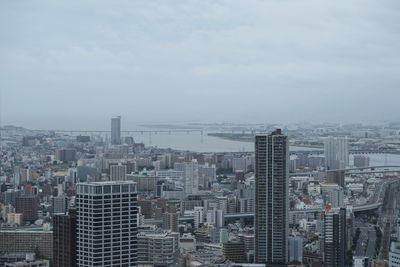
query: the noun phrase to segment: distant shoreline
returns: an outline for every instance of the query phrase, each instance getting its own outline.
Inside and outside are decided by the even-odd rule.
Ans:
[[[208,136],[211,136],[227,140],[234,141],[245,142],[250,143],[254,142],[254,137],[253,135],[245,134],[240,134],[222,133],[208,133]],[[319,149],[323,149],[323,146],[312,145],[296,144],[290,144],[291,146],[298,147],[310,148]]]

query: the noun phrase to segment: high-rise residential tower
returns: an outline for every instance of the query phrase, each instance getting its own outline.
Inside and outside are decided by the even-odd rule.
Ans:
[[[111,119],[111,143],[112,145],[116,145],[121,144],[121,117],[119,116]]]
[[[177,163],[174,164],[174,169],[178,171],[183,171],[184,173],[184,191],[186,196],[189,195],[198,193],[199,177],[199,170],[198,163],[196,159],[193,159],[193,160],[189,162]]]
[[[326,170],[330,170],[341,169],[348,167],[349,163],[349,150],[348,139],[345,137],[329,137],[324,140],[325,165]]]
[[[282,134],[280,128],[268,135],[264,134],[256,135],[255,140],[255,170],[256,188],[255,211],[255,263],[265,263],[269,266],[284,265],[288,263],[288,234],[289,230],[288,223],[288,190],[289,160],[289,149],[287,136]]]
[[[346,254],[346,208],[334,209],[327,205],[324,215],[324,232],[323,263],[323,267],[338,267],[345,266]]]
[[[96,182],[78,183],[77,188],[76,204],[77,208],[77,266],[137,266],[137,211],[138,213],[136,183],[129,181],[108,181],[106,182]]]

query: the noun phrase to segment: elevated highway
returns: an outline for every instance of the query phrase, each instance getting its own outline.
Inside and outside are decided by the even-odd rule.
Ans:
[[[387,189],[389,185],[400,181],[400,178],[392,178],[379,182],[379,187],[372,198],[365,204],[353,206],[353,212],[358,212],[374,210],[379,208],[382,204],[383,199]],[[254,219],[254,213],[235,213],[233,214],[225,214],[224,217],[226,220],[239,219]],[[289,214],[295,215],[296,214],[300,214],[315,213],[320,212],[324,209],[320,208],[314,209],[292,210],[289,211]],[[190,222],[195,219],[192,217],[180,217],[179,220],[181,222]]]
[[[348,174],[366,174],[387,173],[395,173],[399,172],[400,174],[400,165],[387,165],[383,166],[371,166],[367,167],[349,168],[341,169],[329,170],[326,172],[334,172],[343,171]],[[310,176],[316,173],[314,172],[300,172],[298,173],[290,173],[289,175],[290,177],[303,176]]]

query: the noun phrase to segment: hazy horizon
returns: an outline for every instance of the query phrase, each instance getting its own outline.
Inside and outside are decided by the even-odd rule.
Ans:
[[[146,121],[135,121],[122,117],[121,122],[121,129],[122,131],[150,129],[164,129],[175,126],[176,128],[193,126],[193,128],[197,128],[195,124],[202,126],[210,124],[221,125],[233,124],[237,126],[240,125],[274,125],[277,127],[287,127],[292,128],[295,126],[305,126],[303,127],[312,126],[334,124],[341,125],[361,123],[364,125],[372,126],[383,125],[393,121],[366,121],[362,122],[358,121],[348,121],[344,122],[336,121],[326,121],[316,122],[296,121],[292,122],[278,121],[253,122],[227,121],[172,121],[168,122]],[[48,119],[46,120],[30,120],[30,122],[26,124],[0,121],[0,127],[9,126],[21,127],[33,130],[75,130],[82,131],[86,130],[91,131],[102,130],[110,130],[111,124],[111,118],[107,118],[94,120],[89,118],[86,120],[57,120],[53,121]],[[86,123],[90,120],[90,124]]]
[[[393,0],[379,1],[365,0],[325,2],[316,0],[286,1],[239,1],[233,0],[205,1],[60,1],[41,0],[37,1],[1,1],[0,6],[0,117],[2,126],[9,124],[35,129],[108,129],[111,116],[122,115],[122,128],[127,129],[134,125],[155,123],[170,124],[188,122],[237,122],[259,123],[334,122],[340,123],[363,122],[367,123],[400,120],[398,104],[400,97],[400,41],[398,17],[400,2]]]

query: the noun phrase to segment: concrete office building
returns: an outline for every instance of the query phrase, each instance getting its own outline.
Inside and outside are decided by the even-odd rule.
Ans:
[[[133,172],[137,171],[137,164],[135,160],[128,160],[126,159],[122,161],[117,160],[116,162],[109,162],[108,164],[108,168],[111,169],[111,166],[116,165],[122,164],[122,165],[126,166],[126,174],[131,174]]]
[[[240,171],[246,171],[247,167],[246,164],[247,162],[245,157],[242,157],[238,158],[232,158],[232,168],[233,172]]]
[[[254,248],[255,242],[254,234],[239,234],[238,236],[240,240],[244,243],[246,256],[247,262],[254,262]]]
[[[164,230],[168,230],[174,232],[178,232],[179,214],[177,213],[171,213],[167,212],[163,214],[162,218],[163,220],[162,227]]]
[[[142,233],[138,235],[138,261],[139,265],[161,266],[166,267],[179,266],[178,255],[179,257],[179,233],[173,232],[166,232],[157,234],[153,233]]]
[[[225,243],[223,243],[223,254],[225,258],[226,259],[235,263],[245,263],[246,259],[245,246],[243,242],[238,240],[232,240],[234,241],[229,241]]]
[[[333,209],[334,208],[339,208],[344,206],[344,192],[342,188],[332,188],[324,193],[325,197],[325,205],[331,205]]]
[[[206,214],[206,222],[209,224],[213,224],[217,229],[224,227],[224,222],[225,224],[224,217],[224,212],[221,210],[214,208],[212,210],[208,210]]]
[[[37,253],[42,257],[51,260],[53,257],[53,231],[45,231],[41,228],[28,228],[30,229],[6,230],[0,230],[0,251],[4,253],[17,253],[21,252],[26,253]]]
[[[348,167],[349,163],[349,148],[347,136],[346,138],[340,137],[329,137],[324,140],[325,165],[326,170],[342,169]]]
[[[30,180],[30,169],[28,168],[19,168],[20,178],[20,183],[23,184],[24,184]]]
[[[3,221],[7,221],[7,215],[11,213],[15,213],[15,207],[10,204],[4,204],[6,205],[1,205],[2,215],[2,217]]]
[[[33,222],[38,219],[38,212],[39,200],[37,196],[31,195],[23,195],[25,196],[20,196],[16,198],[16,204],[15,209],[16,213],[22,213],[23,215],[23,220],[29,222]]]
[[[182,180],[184,177],[184,171],[179,171],[170,169],[168,170],[164,170],[158,171],[156,172],[156,176],[162,178],[169,178],[173,180]]]
[[[7,223],[12,225],[14,224],[21,225],[23,222],[23,214],[19,213],[8,213],[7,216]]]
[[[254,212],[254,198],[242,198],[238,199],[239,203],[238,203],[239,205],[240,213],[247,213]]]
[[[324,262],[323,267],[340,267],[345,266],[346,254],[346,208],[334,209],[330,208],[332,207],[327,207],[323,215],[324,221],[323,262]]]
[[[32,261],[21,261],[13,263],[7,263],[3,266],[8,267],[49,267],[50,265],[49,261],[47,260],[36,260]]]
[[[77,266],[76,247],[76,226],[76,210],[71,208],[67,214],[57,214],[53,216],[53,258],[54,266],[61,267],[73,267]]]
[[[358,256],[353,256],[353,267],[369,267],[369,261],[370,261],[368,257]],[[400,265],[396,265],[396,267],[399,266],[400,266]],[[390,267],[390,265],[388,266]]]
[[[326,174],[326,181],[329,183],[334,183],[342,187],[343,189],[345,186],[345,173],[342,169],[342,171],[327,171]]]
[[[400,242],[395,242],[395,241],[391,243],[391,245],[389,255],[389,267],[400,267]]]
[[[60,149],[56,151],[56,160],[66,163],[68,162],[75,161],[76,159],[76,150],[72,148],[66,148],[64,149]]]
[[[58,196],[52,198],[52,212],[53,214],[60,213],[66,213],[68,206],[68,198],[65,196]]]
[[[216,197],[216,208],[223,211],[226,215],[228,212],[228,198],[225,196],[218,196],[220,197]]]
[[[5,266],[5,263],[10,263],[14,262],[23,261],[27,259],[27,258],[31,258],[35,256],[35,253],[14,252],[9,252],[7,253],[0,253],[0,265],[1,267]]]
[[[353,159],[354,167],[369,167],[370,163],[370,158],[368,156],[360,155],[354,155]]]
[[[283,265],[288,263],[288,245],[289,219],[288,212],[289,204],[288,199],[289,195],[288,188],[289,162],[289,144],[287,136],[282,135],[280,128],[268,135],[266,134],[256,135],[255,140],[255,177],[256,189],[255,212],[255,263],[264,263],[270,265]]]
[[[175,170],[184,172],[184,191],[186,196],[198,193],[199,173],[198,168],[198,164],[197,160],[193,159],[193,160],[189,162],[179,163],[175,163],[174,168]]]
[[[76,204],[77,208],[77,262],[78,266],[137,266],[137,217],[138,210],[136,184],[129,181],[106,181],[104,182],[95,182],[79,183],[77,186]]]
[[[112,145],[116,145],[121,144],[121,117],[119,116],[111,119],[111,143]]]
[[[3,265],[1,264],[0,266],[11,267],[48,267],[51,265],[50,264],[49,260],[42,260],[36,259],[36,257],[35,253],[26,253],[24,258],[13,261],[8,261]],[[59,267],[58,264],[57,267]]]
[[[140,173],[138,174],[128,174],[127,176],[127,180],[134,181],[137,185],[138,194],[139,193],[152,192],[156,192],[157,190],[157,185],[161,178],[157,176],[152,175],[148,175],[144,173]]]
[[[194,207],[194,228],[196,231],[199,227],[201,223],[202,225],[205,221],[204,207]]]
[[[16,198],[22,195],[23,191],[19,189],[8,189],[8,190],[2,193],[4,201],[4,204],[10,204],[15,207],[16,205]]]
[[[196,239],[192,234],[188,233],[183,233],[179,240],[179,247],[184,251],[192,251],[196,250]]]
[[[199,180],[199,184],[201,188],[205,189],[209,189],[214,181],[216,181],[216,169],[215,165],[211,165],[211,166],[206,163],[205,165],[200,165],[198,166]]]
[[[299,237],[289,237],[289,262],[303,263],[303,238]]]
[[[127,174],[126,176],[127,170],[127,166],[122,164],[122,163],[117,164],[119,165],[110,165],[110,181],[123,181],[127,180]]]

